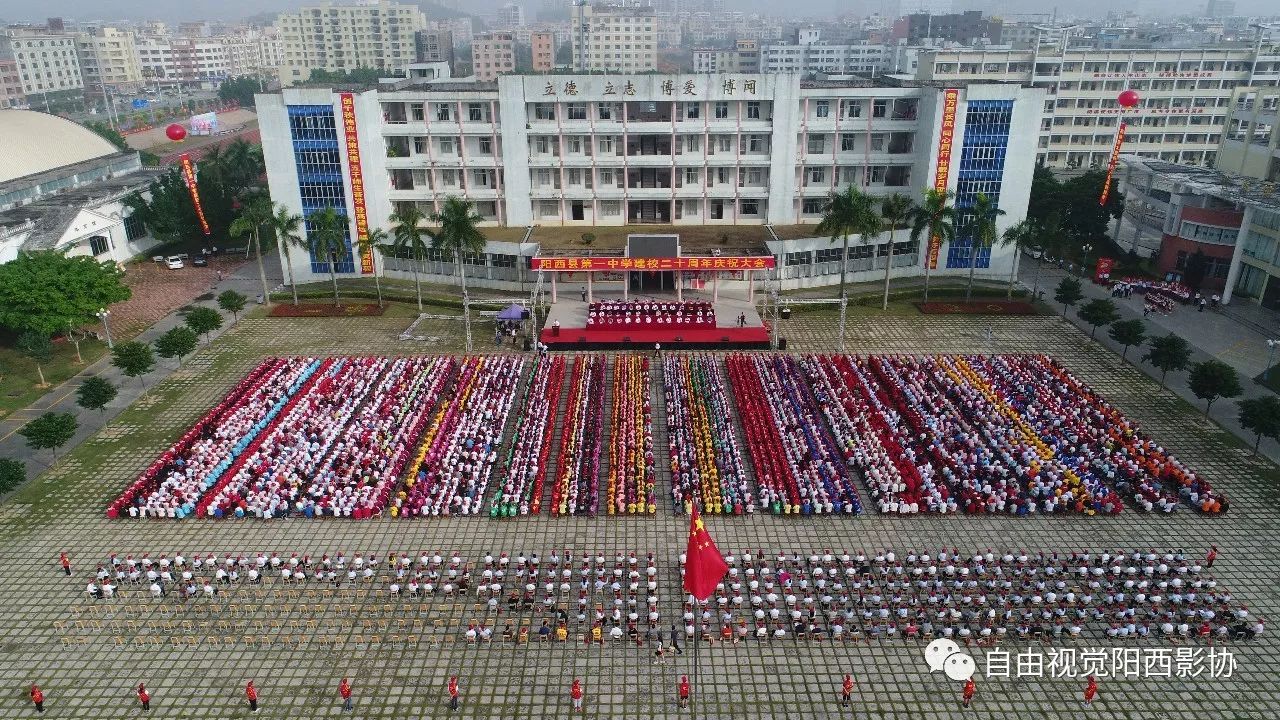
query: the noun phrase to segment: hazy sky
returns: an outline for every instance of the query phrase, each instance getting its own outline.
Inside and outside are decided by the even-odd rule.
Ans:
[[[232,20],[260,12],[283,10],[311,3],[301,0],[181,0],[157,3],[153,0],[24,0],[0,0],[0,21],[39,21],[52,15],[81,20],[154,18],[168,21],[209,19]],[[1204,7],[1204,0],[1131,0],[1124,4],[1111,0],[953,0],[956,9],[981,9],[1005,14],[1047,12],[1056,6],[1060,12],[1100,16],[1121,6],[1147,13],[1191,13]],[[796,15],[834,13],[848,9],[857,14],[884,12],[898,5],[892,0],[794,0],[785,6]],[[1237,11],[1242,14],[1278,13],[1276,0],[1237,0]],[[748,10],[779,11],[777,0],[727,0],[727,5]],[[484,9],[503,4],[504,0],[471,0],[468,4]],[[543,0],[517,0],[531,17]]]

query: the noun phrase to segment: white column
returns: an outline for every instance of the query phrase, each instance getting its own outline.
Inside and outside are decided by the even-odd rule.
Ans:
[[[557,272],[550,272],[551,282],[551,298],[553,303],[557,302],[557,285],[556,280]]]
[[[623,287],[624,301],[629,300],[629,282],[630,272],[624,269],[623,274]]]
[[[682,303],[682,293],[683,275],[683,271],[677,270],[676,273],[676,279],[677,301]]]
[[[718,287],[719,273],[713,273],[713,303],[718,303]],[[748,271],[748,277],[750,272]]]
[[[754,297],[754,285],[753,270],[747,270],[745,275],[748,286],[748,301],[753,303]]]
[[[587,272],[587,298],[588,304],[593,303],[593,280],[592,280],[594,273],[592,272]]]
[[[1238,280],[1243,252],[1252,220],[1253,206],[1247,205],[1243,214],[1239,232],[1236,241],[1221,301],[1224,305],[1229,304],[1233,295],[1234,286]]]

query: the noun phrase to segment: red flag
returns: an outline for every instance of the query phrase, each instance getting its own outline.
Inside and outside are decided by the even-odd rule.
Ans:
[[[705,527],[701,519],[696,504],[692,509],[686,556],[684,589],[700,601],[705,601],[714,591],[717,585],[727,572],[727,565]]]

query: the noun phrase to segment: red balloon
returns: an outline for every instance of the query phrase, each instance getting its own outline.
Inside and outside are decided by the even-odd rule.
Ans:
[[[187,131],[181,124],[170,124],[166,129],[166,134],[169,139],[176,142],[181,141],[187,136]]]
[[[1140,101],[1140,96],[1134,89],[1127,89],[1118,94],[1117,101],[1122,107],[1129,108],[1135,107]]]

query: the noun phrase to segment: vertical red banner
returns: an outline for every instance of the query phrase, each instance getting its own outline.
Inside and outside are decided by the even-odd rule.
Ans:
[[[183,178],[193,202],[194,209],[204,235],[208,236],[212,233],[204,213],[199,195],[194,166],[188,153],[183,153],[180,157],[180,165]]]
[[[958,89],[946,89],[943,96],[944,104],[940,128],[940,139],[936,158],[934,188],[937,192],[946,194],[949,182],[950,162],[954,137],[958,104]],[[928,269],[936,269],[941,247],[941,238],[935,235],[930,237],[927,257]]]
[[[1105,206],[1109,198],[1115,170],[1118,163],[1118,157],[1124,141],[1127,125],[1123,120],[1119,125],[1109,162],[1104,186],[1099,199],[1099,204]]]
[[[368,237],[368,226],[366,205],[354,103],[353,93],[341,93],[340,98],[342,120],[349,167],[349,179],[353,200],[354,216],[358,243]],[[370,274],[374,272],[373,250],[370,248],[361,254],[361,274]]]

